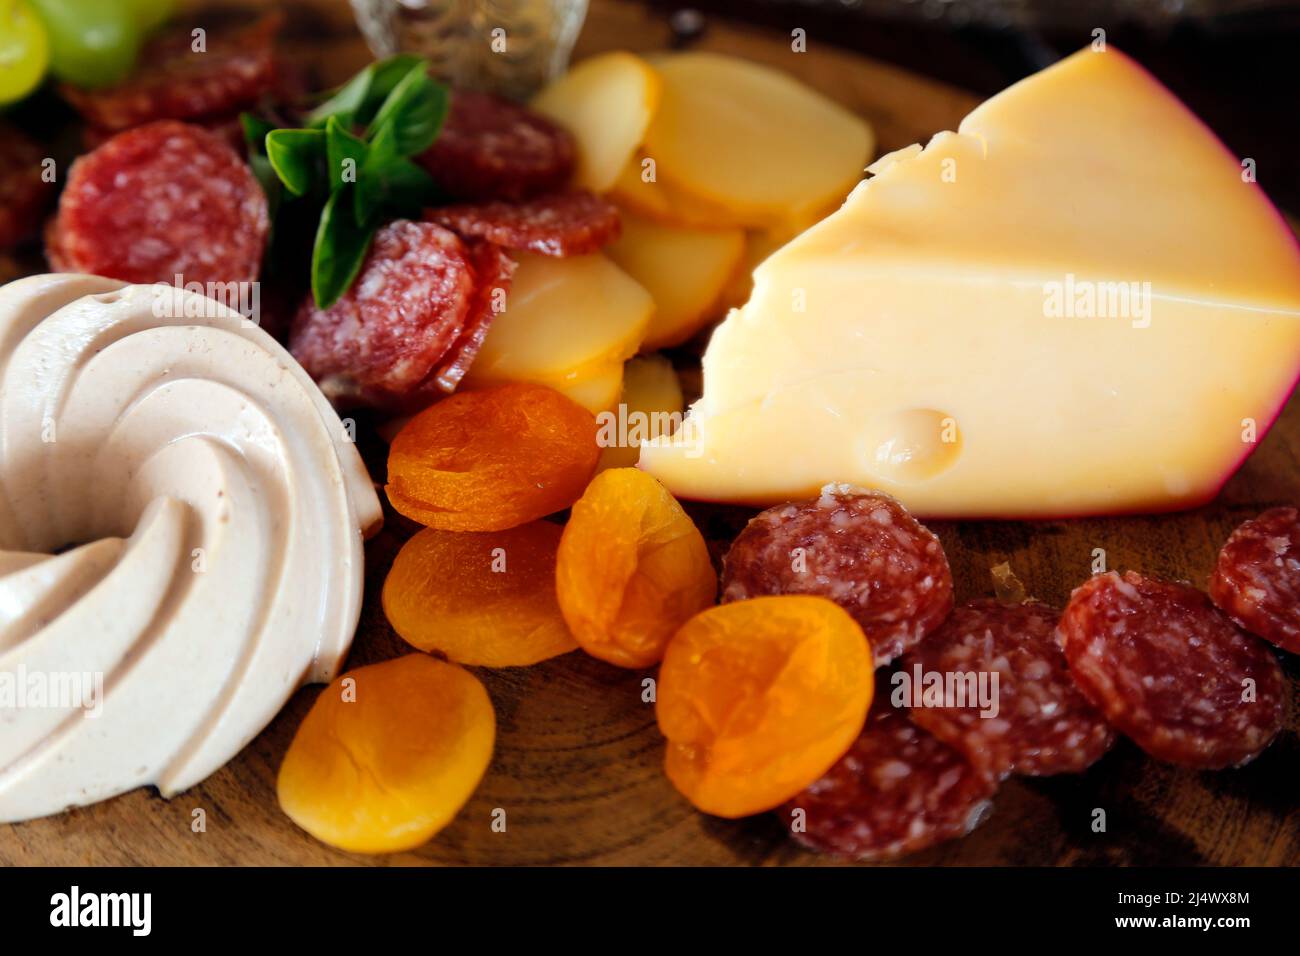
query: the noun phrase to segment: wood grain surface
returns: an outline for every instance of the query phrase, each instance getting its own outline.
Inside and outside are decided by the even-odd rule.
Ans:
[[[0,864],[562,864],[823,865],[831,862],[794,847],[770,814],[735,823],[703,816],[675,793],[661,772],[663,749],[651,705],[642,702],[642,672],[619,671],[577,652],[528,669],[477,670],[491,693],[498,715],[497,751],[482,785],[453,824],[417,851],[382,857],[353,856],[321,845],[294,826],[277,808],[274,783],[279,761],[319,688],[305,688],[242,754],[203,784],[168,801],[146,790],[60,816],[0,829]],[[1295,864],[1300,861],[1300,822],[1296,786],[1300,755],[1296,699],[1300,661],[1284,658],[1292,692],[1286,731],[1262,757],[1243,770],[1203,774],[1154,763],[1125,741],[1085,775],[1054,779],[1012,779],[998,793],[992,818],[970,836],[907,859],[905,864],[998,865]],[[1300,501],[1300,403],[1293,401],[1255,455],[1210,507],[1183,514],[1069,521],[933,523],[952,562],[958,601],[991,593],[989,567],[1008,560],[1034,596],[1059,605],[1090,572],[1095,548],[1105,549],[1108,566],[1203,583],[1221,543],[1237,523],[1270,505]],[[954,127],[975,100],[960,91],[830,48],[829,37],[810,36],[807,53],[792,53],[786,36],[713,21],[699,45],[768,63],[788,71],[865,116],[877,127],[882,153]],[[289,11],[288,50],[326,82],[340,80],[367,60],[345,2],[281,3]],[[368,548],[366,603],[350,664],[366,664],[408,651],[385,621],[378,598],[385,571],[411,527],[390,513],[387,528]],[[634,4],[595,1],[577,55],[613,48],[659,49],[670,41],[668,28]],[[751,514],[746,509],[688,506],[718,554]],[[374,476],[383,477],[383,447],[362,435]],[[1094,807],[1107,811],[1107,832],[1091,832]],[[194,809],[206,810],[207,832],[191,832]],[[490,826],[497,809],[506,811],[505,833]],[[1015,370],[972,370],[972,374],[1009,374]]]

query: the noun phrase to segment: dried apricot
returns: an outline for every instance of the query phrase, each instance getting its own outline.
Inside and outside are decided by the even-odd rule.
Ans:
[[[756,598],[712,608],[693,617],[671,638],[660,670],[656,711],[660,728],[668,742],[664,769],[675,787],[697,807],[710,814],[731,818],[751,815],[777,806],[817,780],[847,751],[862,729],[874,690],[872,659],[862,628],[842,608],[824,597],[787,595]]]
[[[281,808],[298,825],[323,842],[347,851],[370,853],[401,851],[422,844],[449,823],[475,790],[491,759],[495,734],[495,717],[488,695],[479,680],[462,668],[419,653],[352,670],[334,681],[321,693],[299,728],[281,766],[277,786]]]
[[[498,531],[524,524],[570,506],[594,472],[599,454],[594,415],[554,390],[537,384],[513,383],[451,395],[414,416],[393,440],[389,454],[387,495],[396,511],[431,528],[453,531]]]
[[[384,583],[382,602],[389,622],[404,639],[422,651],[440,653],[463,664],[499,667],[528,665],[578,648],[561,615],[555,593],[556,554],[562,530],[558,524],[539,520],[500,532],[450,532],[426,528],[407,541],[399,552]]]
[[[716,599],[717,579],[704,540],[688,515],[656,479],[634,468],[615,468],[600,473],[575,504],[562,536],[557,557],[556,587],[560,608],[577,643],[591,655],[621,667],[645,667],[658,662],[671,635],[684,621]]]

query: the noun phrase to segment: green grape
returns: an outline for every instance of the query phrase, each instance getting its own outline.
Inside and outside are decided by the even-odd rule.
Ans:
[[[49,64],[49,43],[45,27],[24,0],[0,0],[0,103],[12,102],[22,98],[39,84]]]
[[[116,0],[129,10],[138,28],[145,33],[150,33],[171,17],[175,11],[176,5],[175,0]]]
[[[57,78],[75,85],[90,88],[112,85],[126,78],[134,65],[142,35],[131,10],[117,0],[29,0],[46,26],[50,41],[50,70]]]

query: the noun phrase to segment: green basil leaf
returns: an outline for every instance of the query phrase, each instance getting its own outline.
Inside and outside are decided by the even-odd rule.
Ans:
[[[364,102],[371,87],[378,64],[372,63],[354,76],[335,91],[332,95],[309,112],[305,117],[306,125],[310,128],[324,128],[329,118],[334,116],[351,126],[357,111]]]
[[[357,181],[363,168],[367,162],[369,148],[364,140],[350,133],[334,115],[327,120],[325,135],[327,150],[327,175],[331,193],[348,183]]]
[[[242,112],[239,117],[240,122],[246,144],[252,152],[265,153],[265,138],[267,134],[277,128],[274,124],[250,112]]]
[[[268,159],[274,171],[291,195],[303,196],[318,179],[321,164],[326,158],[325,132],[319,130],[305,129],[275,129],[267,134],[265,141]]]
[[[355,115],[355,122],[364,127],[373,122],[379,110],[395,88],[407,77],[413,75],[427,76],[430,68],[429,62],[424,58],[408,54],[399,54],[376,63],[374,76],[365,101]]]
[[[272,167],[268,158],[264,155],[253,155],[249,157],[250,168],[266,196],[268,207],[268,219],[273,224],[277,215],[282,197],[282,191],[281,184]]]
[[[396,154],[396,136],[393,124],[384,124],[371,142],[366,164],[358,175],[357,214],[358,221],[363,221],[378,209],[390,214],[417,216],[424,206],[448,201],[425,170],[412,161]]]
[[[375,169],[385,167],[401,158],[398,152],[398,141],[395,127],[390,123],[379,124],[374,125],[366,136],[369,149],[369,160]]]
[[[385,209],[385,185],[382,178],[374,175],[364,175],[358,178],[353,195],[353,213],[357,223],[367,223],[379,218]]]
[[[385,169],[385,204],[394,213],[415,217],[426,207],[446,203],[448,199],[437,186],[426,170],[410,159],[401,159]]]
[[[360,139],[364,152],[364,158],[357,170],[356,187],[354,194],[354,214],[358,223],[367,223],[383,211],[385,187],[385,171],[390,164],[399,160],[393,151],[394,143],[390,127],[385,126],[383,133],[369,144]]]
[[[252,171],[267,197],[269,214],[273,223],[281,198],[281,184],[266,154],[265,147],[266,136],[275,129],[274,125],[253,114],[245,112],[240,115],[240,121],[247,147],[247,157]]]
[[[446,87],[436,82],[423,71],[411,71],[394,87],[377,112],[371,125],[370,136],[377,137],[386,128],[391,128],[397,154],[404,157],[421,153],[433,143],[440,131],[448,111],[449,97]]]
[[[387,170],[392,164],[401,161],[396,152],[396,140],[392,125],[384,124],[369,144],[365,167],[360,171],[355,196],[355,214],[358,222],[365,222],[372,216],[382,211],[385,204]]]
[[[353,184],[348,184],[331,194],[322,212],[313,248],[311,282],[313,296],[318,308],[326,309],[333,305],[354,282],[364,261],[377,226],[377,222],[359,226],[353,215]]]
[[[306,115],[307,126],[314,128],[324,128],[330,116],[336,116],[345,127],[364,126],[368,124],[381,104],[400,81],[413,71],[427,72],[428,64],[422,58],[408,54],[401,54],[372,63],[339,88],[327,99]]]

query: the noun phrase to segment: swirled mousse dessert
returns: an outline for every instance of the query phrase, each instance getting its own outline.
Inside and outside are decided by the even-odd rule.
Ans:
[[[363,536],[381,524],[380,502],[349,434],[315,384],[280,345],[238,313],[192,292],[81,275],[32,276],[0,288],[0,677],[11,693],[0,696],[0,822],[39,817],[153,784],[167,797],[204,780],[259,734],[300,684],[331,680],[347,651],[357,623],[362,592]]]

